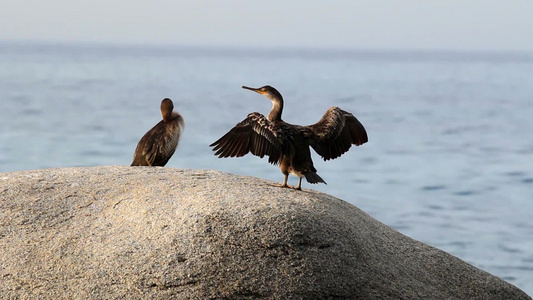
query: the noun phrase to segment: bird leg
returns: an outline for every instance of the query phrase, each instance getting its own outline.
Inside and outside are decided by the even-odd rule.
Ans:
[[[284,180],[282,184],[274,184],[270,185],[273,186],[287,188],[302,189],[300,188],[296,188],[288,185],[288,174],[285,174]],[[301,179],[300,182],[301,184]]]
[[[288,174],[285,174],[284,180],[282,184],[272,184],[271,186],[281,187],[288,188],[293,188],[287,184],[288,180]]]
[[[298,186],[294,189],[298,190],[301,190],[301,187],[302,177],[299,177],[299,181]]]
[[[289,186],[288,186],[287,181],[288,183],[288,174],[284,174],[284,180],[282,185],[280,186],[282,187],[291,187]]]

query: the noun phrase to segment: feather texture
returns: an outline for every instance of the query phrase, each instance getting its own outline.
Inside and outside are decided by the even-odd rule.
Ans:
[[[267,118],[259,113],[255,112],[249,114],[246,119],[239,123],[227,133],[219,139],[210,145],[217,156],[221,158],[230,157],[241,157],[250,152],[254,155],[261,157],[269,156],[269,163],[278,164],[281,158],[282,152],[282,146],[278,132]]]
[[[337,107],[330,107],[319,121],[312,125],[307,126],[312,133],[308,134],[311,147],[325,160],[334,159],[340,156],[349,150],[352,144],[358,146],[368,142],[368,137],[366,131],[362,124],[352,114]]]

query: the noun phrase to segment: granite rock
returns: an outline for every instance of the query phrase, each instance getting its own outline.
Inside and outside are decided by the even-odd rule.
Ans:
[[[274,187],[270,181],[209,170],[185,170],[156,167],[104,166],[100,167],[48,169],[0,174],[0,296],[18,299],[321,299],[532,299],[518,288],[447,253],[407,237],[374,219],[351,204],[326,194],[310,190],[299,191]]]

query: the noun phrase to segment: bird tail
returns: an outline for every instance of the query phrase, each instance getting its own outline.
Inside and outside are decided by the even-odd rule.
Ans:
[[[321,182],[325,184],[327,184],[316,172],[312,172],[308,171],[310,172],[305,172],[304,175],[307,181],[312,184],[316,184]]]

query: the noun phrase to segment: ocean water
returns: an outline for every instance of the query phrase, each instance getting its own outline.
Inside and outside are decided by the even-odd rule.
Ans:
[[[0,172],[57,167],[112,165],[130,165],[137,141],[160,120],[159,101],[168,96],[185,119],[186,128],[178,149],[167,166],[177,168],[214,169],[280,181],[284,178],[278,168],[257,157],[249,155],[242,158],[218,159],[207,146],[255,110],[267,115],[271,106],[269,99],[241,88],[242,84],[257,87],[268,84],[277,88],[285,98],[284,121],[303,125],[316,123],[329,106],[338,106],[353,113],[366,127],[369,137],[367,144],[352,149],[337,160],[325,162],[314,155],[315,168],[328,185],[311,185],[304,182],[303,187],[319,190],[346,200],[406,235],[446,251],[517,286],[533,296],[533,70],[533,54],[311,50],[226,49],[137,46],[72,45],[0,42]],[[289,184],[297,184],[297,179],[291,176]]]

